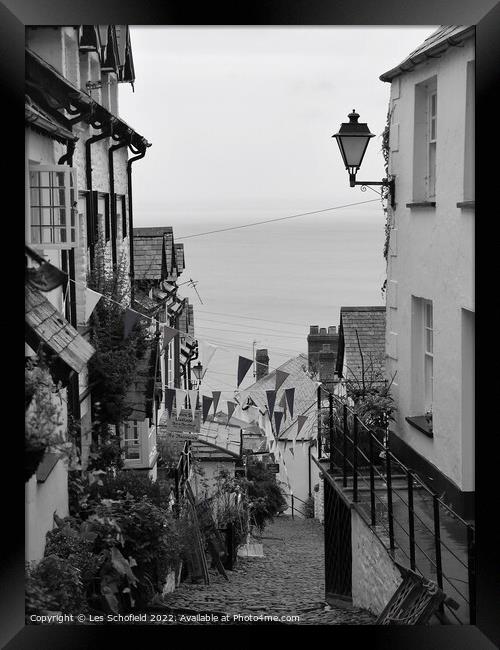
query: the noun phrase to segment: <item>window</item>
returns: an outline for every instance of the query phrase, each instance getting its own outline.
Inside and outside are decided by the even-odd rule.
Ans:
[[[430,92],[428,96],[428,140],[427,163],[427,193],[429,198],[435,197],[436,171],[436,150],[437,128],[437,92]]]
[[[411,390],[410,419],[405,418],[409,421],[417,422],[419,429],[432,437],[432,424],[425,414],[432,410],[434,395],[434,325],[433,302],[427,299],[412,296],[411,352]]]
[[[125,454],[125,460],[140,460],[141,456],[140,451],[140,447],[139,426],[138,422],[134,420],[135,421],[124,422],[123,427],[124,427],[123,436],[123,443]]]
[[[126,199],[125,195],[115,194],[116,215],[117,225],[121,219],[122,235],[123,240],[127,235],[127,224],[126,203]]]
[[[435,200],[436,193],[438,116],[437,111],[438,106],[437,77],[433,77],[415,86],[414,127],[413,166],[413,202],[431,202]]]
[[[76,186],[73,168],[63,165],[33,165],[30,169],[30,235],[32,244],[41,244],[47,247],[62,248],[71,248],[77,246],[77,226],[76,221],[77,207],[75,190]]]
[[[464,188],[463,197],[464,201],[473,201],[475,198],[475,110],[475,74],[474,61],[467,62],[466,93],[465,139],[464,181]]]
[[[97,202],[97,214],[98,222],[101,233],[104,225],[104,234],[105,242],[109,242],[110,238],[110,230],[111,232],[110,224],[109,201],[109,195],[100,193],[99,192]]]
[[[423,300],[424,314],[424,406],[425,412],[432,411],[433,391],[433,307],[431,301]]]

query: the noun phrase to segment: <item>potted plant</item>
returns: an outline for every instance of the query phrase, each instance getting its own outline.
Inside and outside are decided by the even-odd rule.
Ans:
[[[61,413],[60,408],[54,398],[59,388],[54,384],[51,374],[42,357],[32,357],[27,360],[25,372],[25,464],[24,472],[26,483],[35,472],[45,453],[50,446],[57,443],[60,437],[57,432],[62,423],[60,417]]]
[[[433,428],[433,417],[432,408],[425,413],[425,418],[430,432],[432,432]]]

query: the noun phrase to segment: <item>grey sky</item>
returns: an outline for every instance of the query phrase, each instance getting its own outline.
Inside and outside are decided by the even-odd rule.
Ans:
[[[151,26],[132,28],[131,34],[137,80],[134,94],[128,84],[120,89],[120,111],[123,118],[153,143],[144,160],[134,166],[134,195],[137,225],[161,224],[169,212],[179,210],[187,216],[218,215],[221,221],[247,218],[261,212],[274,216],[367,199],[371,193],[361,194],[359,188],[349,188],[336,143],[331,137],[353,107],[378,137],[384,129],[390,86],[379,81],[378,76],[401,61],[433,31],[436,27],[264,27],[188,28]],[[371,140],[359,178],[378,179],[384,174],[379,138]]]

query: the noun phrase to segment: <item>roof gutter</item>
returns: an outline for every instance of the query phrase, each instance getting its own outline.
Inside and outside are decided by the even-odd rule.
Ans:
[[[384,82],[390,82],[396,77],[400,75],[413,70],[418,65],[426,61],[437,57],[451,47],[461,45],[463,41],[475,35],[475,25],[465,29],[461,32],[436,43],[424,51],[418,52],[413,56],[411,55],[400,64],[394,68],[381,75],[379,79]]]
[[[143,147],[139,152],[129,145],[129,147],[133,153],[138,153],[134,157],[130,158],[127,163],[128,202],[129,208],[129,271],[131,294],[131,303],[134,301],[134,282],[135,278],[134,265],[133,236],[133,210],[132,187],[132,164],[138,160],[144,158],[147,148],[151,146],[144,138],[142,143]]]

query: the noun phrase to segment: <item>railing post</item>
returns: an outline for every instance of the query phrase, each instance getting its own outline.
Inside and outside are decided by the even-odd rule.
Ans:
[[[319,385],[317,389],[317,409],[318,413],[317,422],[318,431],[317,434],[318,456],[318,460],[321,459],[322,452],[321,439],[322,426],[321,411],[321,385]]]
[[[474,531],[473,527],[469,525],[467,528],[467,538],[468,560],[469,605],[469,625],[476,625],[476,572],[475,561],[476,563],[475,546]]]
[[[343,407],[343,465],[343,487],[347,487],[347,442],[348,420],[348,416],[347,405],[344,404]]]
[[[358,486],[357,465],[357,461],[358,453],[357,455],[358,443],[358,420],[357,415],[354,415],[353,430],[353,502],[357,503],[358,499]]]
[[[443,587],[443,582],[442,563],[441,550],[440,527],[440,521],[439,502],[437,494],[433,494],[434,529],[435,551],[437,584],[441,590]]]
[[[368,431],[369,440],[370,472],[370,486],[371,508],[371,525],[374,526],[376,525],[376,514],[375,491],[375,485],[374,462],[373,435],[371,431]]]
[[[407,478],[408,480],[408,514],[409,526],[410,558],[410,568],[414,571],[416,567],[415,550],[414,516],[413,493],[413,475],[411,470],[409,470]]]
[[[329,395],[329,448],[330,446],[329,455],[329,459],[330,473],[333,475],[334,462],[333,461],[334,448],[333,439],[333,395],[331,392]]]
[[[291,503],[292,515],[292,519],[294,519],[294,496],[292,493],[291,498]]]
[[[386,449],[386,473],[387,495],[388,522],[389,526],[389,532],[390,550],[395,551],[394,528],[393,512],[392,489],[392,471],[391,466],[390,453],[388,449]]]

